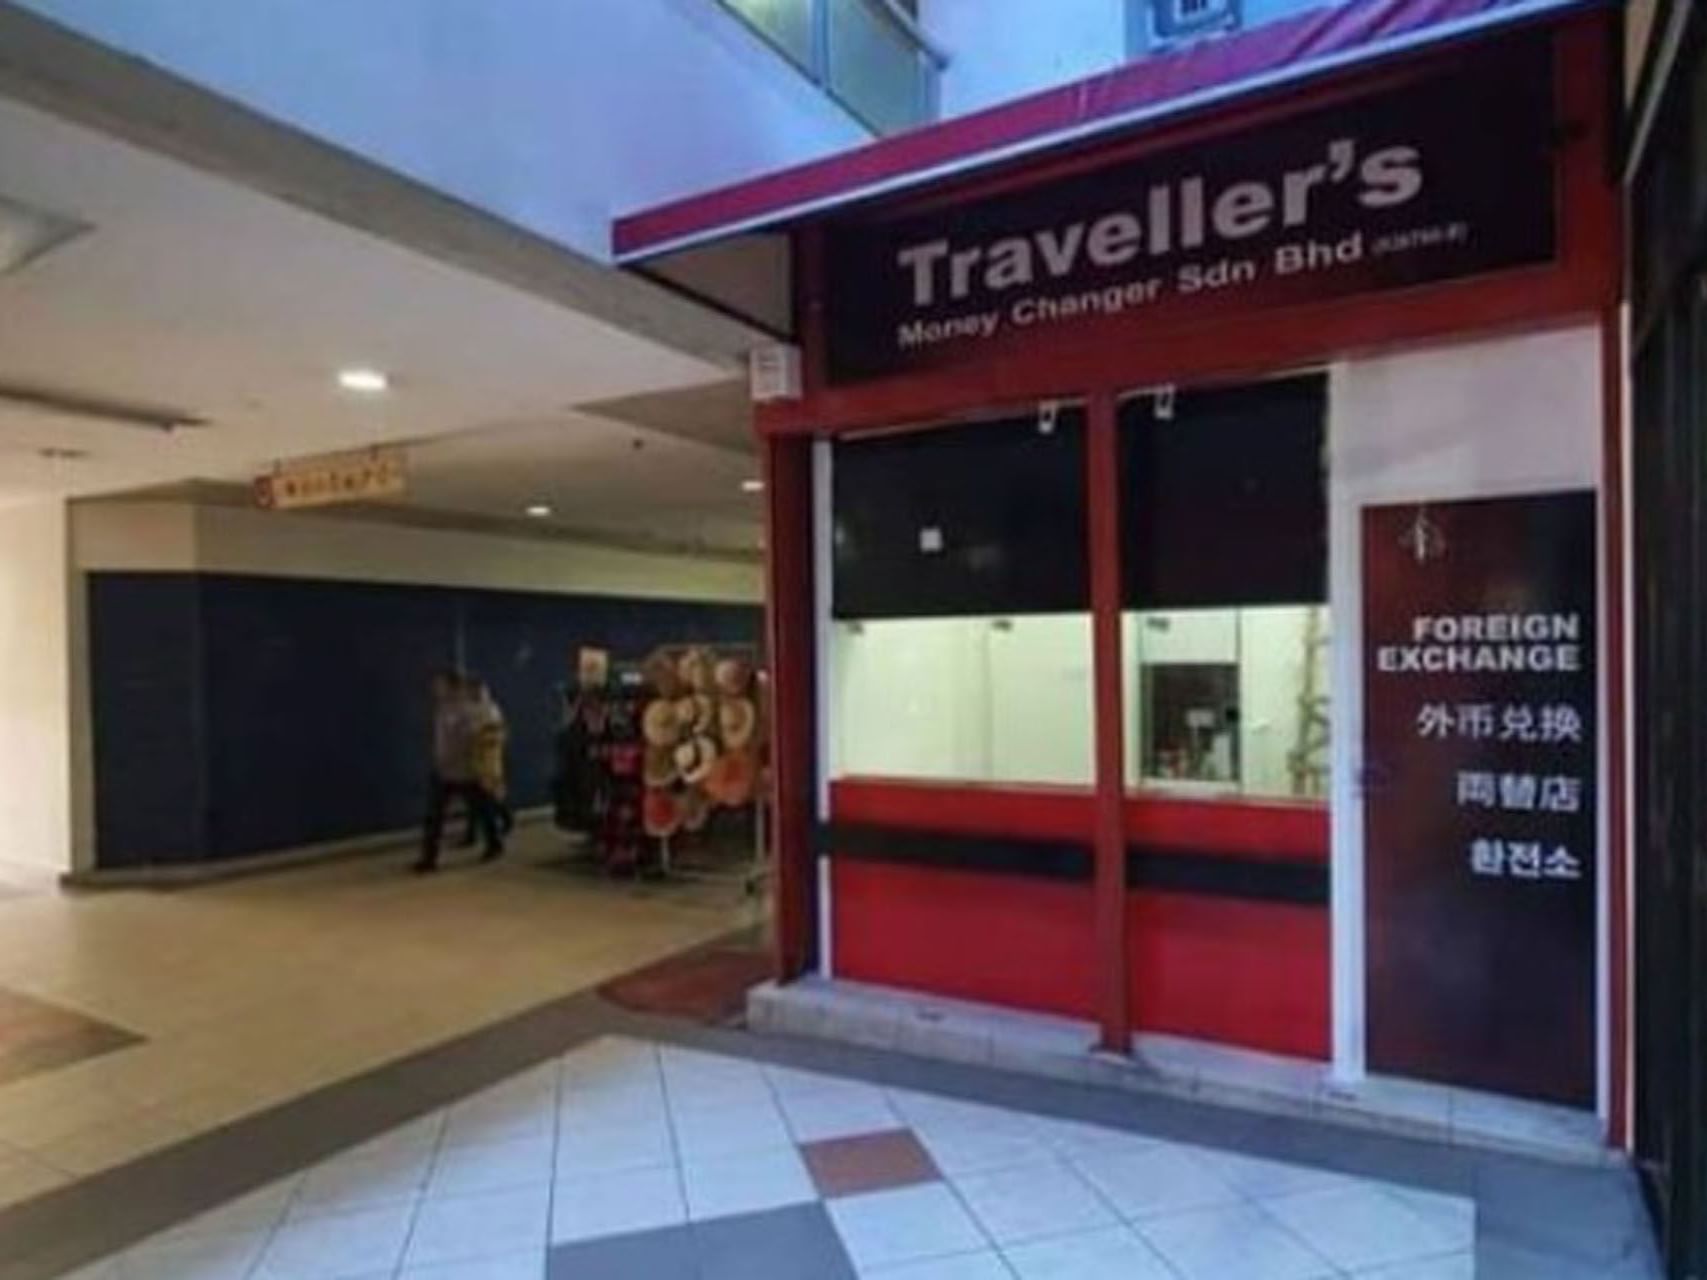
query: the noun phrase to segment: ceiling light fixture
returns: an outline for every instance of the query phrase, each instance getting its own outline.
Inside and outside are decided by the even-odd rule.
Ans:
[[[750,478],[742,481],[741,486],[743,492],[751,494],[755,494],[763,492],[765,487],[763,480],[754,478]]]
[[[390,389],[390,380],[387,374],[380,370],[368,367],[349,367],[339,371],[337,375],[338,384],[343,390],[363,394],[380,394]]]
[[[549,504],[541,503],[530,504],[525,509],[525,514],[531,518],[540,519],[549,518],[553,513],[553,509]]]

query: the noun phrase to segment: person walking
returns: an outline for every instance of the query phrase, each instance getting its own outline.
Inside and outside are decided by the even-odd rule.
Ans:
[[[507,745],[507,720],[488,683],[476,677],[467,679],[473,777],[481,791],[499,835],[506,838],[514,828],[514,815],[507,802],[506,757]],[[470,809],[467,845],[473,845],[476,826],[474,811]],[[502,854],[501,846],[495,854],[489,846],[486,855],[489,860]]]
[[[413,869],[420,874],[437,871],[447,807],[458,798],[468,806],[470,818],[485,843],[484,858],[491,859],[502,855],[503,847],[493,810],[475,776],[474,742],[475,712],[471,702],[467,678],[458,671],[443,671],[433,678],[433,770],[429,781],[427,810],[423,825],[421,853]]]

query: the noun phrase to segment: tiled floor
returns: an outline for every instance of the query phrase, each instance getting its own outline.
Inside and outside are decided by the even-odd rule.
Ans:
[[[613,885],[565,873],[556,833],[536,827],[522,832],[510,860],[480,868],[452,856],[440,877],[405,875],[409,852],[184,890],[67,894],[46,888],[0,896],[0,988],[140,1037],[142,1042],[9,1080],[0,1070],[0,1207],[16,1203],[590,986],[753,921],[755,908],[733,887]]]
[[[78,1280],[365,1280],[382,1277],[459,1280],[824,1280],[853,1275],[902,1280],[1299,1280],[1351,1276],[1404,1280],[1467,1280],[1475,1274],[1476,1208],[1469,1198],[1001,1107],[626,1037],[605,1037],[148,1240],[119,1257],[78,1272]]]

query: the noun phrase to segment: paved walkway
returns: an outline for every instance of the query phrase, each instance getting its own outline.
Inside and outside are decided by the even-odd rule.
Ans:
[[[0,885],[0,1207],[27,1200],[486,1026],[757,920],[757,907],[734,885],[635,886],[568,871],[561,837],[540,825],[521,830],[509,860],[483,867],[452,851],[439,877],[405,875],[412,851],[182,890],[78,894]]]
[[[38,1280],[74,1269],[78,1280],[826,1280],[867,1275],[895,1280],[1297,1280],[1353,1276],[1376,1280],[1635,1280],[1655,1275],[1641,1210],[1629,1175],[1456,1149],[873,1052],[764,1038],[625,1014],[586,996],[569,999],[109,1176],[0,1218],[1,1280]]]

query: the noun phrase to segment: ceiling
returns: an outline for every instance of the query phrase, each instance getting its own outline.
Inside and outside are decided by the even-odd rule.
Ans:
[[[179,411],[208,425],[166,433],[0,402],[0,503],[50,495],[98,495],[189,481],[244,482],[279,459],[391,441],[411,441],[411,487],[403,509],[522,521],[522,507],[548,501],[555,519],[534,525],[641,540],[751,550],[757,537],[757,503],[740,488],[754,466],[742,415],[731,418],[728,369],[655,343],[11,101],[0,100],[0,195],[87,223],[91,230],[0,279],[0,383]],[[668,414],[626,422],[573,407],[669,393]],[[338,389],[336,370],[366,364],[389,372],[393,389],[369,398]]]

